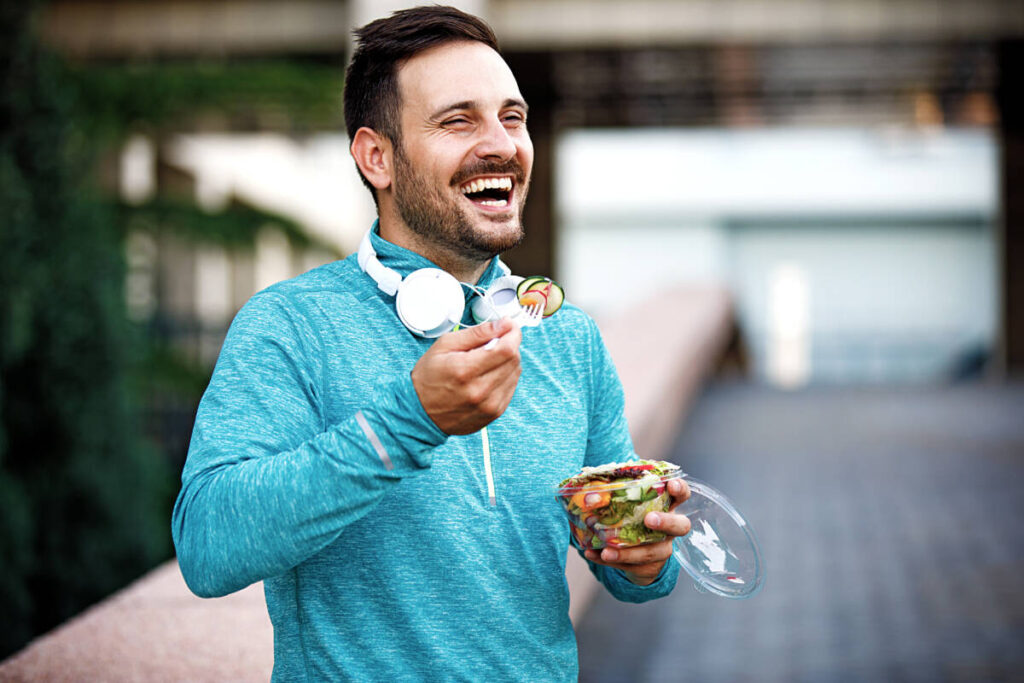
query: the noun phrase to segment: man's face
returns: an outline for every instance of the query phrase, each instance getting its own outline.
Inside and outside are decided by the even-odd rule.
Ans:
[[[457,42],[435,47],[407,61],[398,72],[401,107],[402,142],[394,149],[393,195],[400,215],[408,227],[426,240],[466,258],[480,260],[514,247],[524,236],[521,218],[533,160],[533,146],[526,129],[526,106],[510,69],[496,52],[480,42]]]

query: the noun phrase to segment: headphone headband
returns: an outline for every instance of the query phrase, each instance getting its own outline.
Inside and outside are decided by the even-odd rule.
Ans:
[[[365,233],[360,244],[357,257],[360,268],[365,272],[377,283],[379,288],[390,296],[395,296],[403,279],[401,275],[396,271],[383,265],[379,260],[371,241],[372,228]]]

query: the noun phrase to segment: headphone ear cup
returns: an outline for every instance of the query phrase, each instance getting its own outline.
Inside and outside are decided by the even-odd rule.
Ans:
[[[517,287],[524,277],[509,275],[498,278],[494,281],[484,294],[477,298],[471,306],[471,312],[475,321],[479,323],[506,317],[510,317],[519,312],[520,308],[516,294]]]
[[[405,326],[415,334],[429,338],[438,337],[452,330],[461,320],[465,306],[465,300],[461,284],[450,273],[434,268],[424,268],[412,272],[404,278],[398,288],[395,305],[398,316]]]

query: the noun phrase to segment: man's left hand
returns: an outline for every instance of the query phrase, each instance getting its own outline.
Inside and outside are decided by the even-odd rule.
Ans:
[[[674,538],[688,533],[691,528],[690,521],[683,515],[670,512],[690,497],[690,489],[682,479],[672,479],[667,484],[668,491],[673,500],[669,512],[649,512],[644,519],[645,526],[663,532],[669,537],[664,540],[656,543],[628,548],[615,548],[607,547],[600,551],[586,549],[585,557],[592,562],[622,570],[630,581],[639,585],[648,585],[655,580],[672,554],[672,545]]]

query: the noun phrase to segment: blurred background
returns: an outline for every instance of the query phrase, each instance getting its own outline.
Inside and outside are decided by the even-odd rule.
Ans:
[[[525,243],[507,256],[514,273],[548,273],[600,321],[680,286],[729,294],[729,341],[693,411],[678,416],[677,462],[733,495],[761,531],[771,578],[762,596],[738,605],[679,590],[669,606],[615,606],[599,598],[579,628],[583,680],[1024,680],[1024,541],[1020,529],[1024,448],[1024,82],[1024,4],[1008,0],[478,0],[453,3],[490,21],[528,101],[536,157]],[[348,155],[340,102],[352,28],[410,3],[361,0],[58,0],[2,5],[0,116],[0,604],[0,659],[171,556],[168,521],[196,407],[233,314],[256,290],[352,252],[375,214]]]

